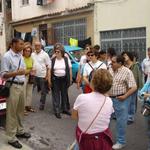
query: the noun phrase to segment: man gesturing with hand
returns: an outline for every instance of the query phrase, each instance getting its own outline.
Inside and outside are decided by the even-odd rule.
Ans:
[[[120,55],[118,55],[112,57],[112,68],[110,68],[110,72],[113,77],[113,83],[109,94],[112,99],[115,112],[116,120],[117,120],[116,125],[116,144],[114,144],[112,148],[115,150],[121,149],[125,146],[126,142],[126,131],[128,115],[129,96],[136,91],[137,87],[132,71],[128,68],[124,66],[124,57]]]
[[[6,101],[7,103],[6,122],[6,134],[8,137],[8,144],[16,148],[22,148],[22,146],[18,140],[17,137],[24,138],[30,138],[31,136],[29,133],[25,132],[22,124],[22,120],[24,112],[24,91],[25,73],[26,73],[24,61],[21,52],[23,48],[24,44],[24,43],[22,39],[18,39],[14,38],[16,39],[12,39],[11,47],[4,55],[2,59],[1,68],[2,75],[5,80],[6,78],[6,82],[8,82],[12,83],[11,87],[10,88],[10,95],[7,99]]]

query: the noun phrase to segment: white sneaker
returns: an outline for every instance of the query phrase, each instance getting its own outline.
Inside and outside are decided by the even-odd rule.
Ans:
[[[115,143],[117,144],[115,144],[111,147],[115,150],[118,150],[123,148],[124,146],[125,148],[125,144]]]

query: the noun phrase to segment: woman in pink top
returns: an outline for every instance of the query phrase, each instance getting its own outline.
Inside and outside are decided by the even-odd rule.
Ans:
[[[109,126],[111,115],[114,112],[113,107],[112,100],[108,97],[107,96],[107,90],[108,92],[112,85],[112,77],[110,73],[105,69],[100,69],[95,72],[91,82],[91,86],[93,90],[93,92],[92,93],[84,94],[80,94],[77,98],[74,104],[72,115],[73,118],[78,118],[78,126],[76,129],[76,138],[78,142],[80,150],[111,150],[112,148],[112,144],[111,133],[109,129]]]

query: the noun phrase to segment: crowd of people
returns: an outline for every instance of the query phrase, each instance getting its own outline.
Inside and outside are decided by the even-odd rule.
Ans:
[[[150,56],[150,50],[148,47],[148,58],[145,58],[141,64],[138,61],[137,56],[134,52],[124,51],[121,54],[117,55],[114,48],[109,48],[106,52],[102,50],[97,51],[94,47],[89,47],[85,49],[85,52],[80,61],[80,66],[77,78],[77,87],[81,86],[84,94],[78,96],[73,107],[73,111],[72,118],[78,118],[78,125],[76,129],[76,140],[77,138],[76,150],[94,150],[121,149],[125,147],[126,143],[126,131],[127,125],[134,123],[135,119],[135,114],[137,110],[137,100],[139,96],[143,98],[144,106],[150,96],[149,88],[149,70],[150,66],[149,62]],[[108,140],[106,136],[99,138],[101,134],[105,135],[105,131],[109,128],[110,119],[116,119],[116,143],[112,145],[111,138]],[[108,113],[103,113],[103,102],[104,100],[98,95],[100,103],[102,103],[98,105],[96,101],[95,93],[97,94],[99,93],[111,98],[113,105],[114,112],[112,111],[111,104],[109,104],[110,108],[107,108]],[[100,89],[105,85],[109,85],[105,79],[105,80],[100,76],[100,72],[105,71],[103,70],[107,70],[107,73],[103,73],[103,76],[107,77],[107,74],[111,74],[112,80],[111,88],[103,93]],[[150,113],[145,117],[148,125],[148,138],[150,139],[150,135],[149,118]],[[96,114],[97,107],[102,108],[102,109],[99,113],[99,118],[94,116],[93,114],[97,115]],[[146,110],[150,112],[150,104],[148,108],[147,104]],[[93,76],[91,80],[91,72],[95,72],[94,76]],[[148,149],[150,149],[150,140],[148,142]],[[97,84],[99,84],[99,89],[96,89]],[[102,130],[103,125],[106,125],[104,129]],[[107,122],[102,119],[108,119]],[[97,131],[97,126],[99,128]],[[96,75],[99,73],[99,76]],[[110,115],[109,113],[113,113]],[[97,78],[97,80],[94,79]],[[91,116],[91,118],[88,117]]]
[[[21,39],[13,38],[8,51],[3,56],[1,60],[1,77],[7,82],[11,82],[10,91],[10,95],[7,99],[6,126],[6,134],[8,138],[8,144],[9,144],[16,148],[22,148],[22,145],[16,137],[25,138],[29,138],[31,137],[30,133],[26,132],[22,123],[23,116],[29,114],[29,112],[36,112],[36,108],[32,107],[32,98],[33,88],[36,86],[41,95],[39,102],[39,110],[43,111],[45,107],[46,97],[50,88],[52,95],[53,112],[57,119],[61,119],[61,115],[64,114],[71,116],[72,113],[72,118],[78,119],[78,123],[76,129],[76,150],[101,150],[122,149],[126,144],[126,130],[127,126],[135,122],[135,114],[137,110],[137,103],[138,95],[143,101],[143,105],[149,100],[150,94],[149,86],[150,84],[150,63],[150,48],[148,48],[148,57],[143,60],[142,65],[138,62],[137,57],[134,52],[124,51],[118,55],[116,53],[114,48],[110,48],[106,51],[101,50],[99,45],[92,46],[88,45],[85,47],[84,52],[80,60],[78,74],[77,73],[76,84],[78,89],[81,88],[83,93],[78,96],[74,103],[72,111],[71,113],[68,92],[69,87],[72,83],[72,65],[70,60],[64,49],[63,45],[59,43],[54,44],[53,53],[51,59],[49,56],[42,48],[41,42],[36,41],[32,47],[30,43],[26,43]],[[112,119],[116,119],[116,143],[113,144],[111,132],[109,128],[111,118]],[[148,134],[150,140],[150,116],[149,114],[144,118],[146,118],[148,126]],[[150,141],[148,147],[150,150]]]

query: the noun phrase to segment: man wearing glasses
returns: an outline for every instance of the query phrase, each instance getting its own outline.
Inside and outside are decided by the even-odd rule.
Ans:
[[[118,55],[112,57],[112,68],[110,68],[110,73],[112,74],[113,78],[113,83],[109,94],[112,99],[115,112],[116,120],[117,120],[116,125],[116,129],[117,133],[116,138],[116,144],[114,144],[112,148],[116,150],[121,149],[125,146],[126,142],[126,137],[125,139],[126,131],[127,124],[128,114],[129,96],[136,91],[137,87],[136,84],[132,71],[128,68],[124,66],[124,57],[120,55]]]

